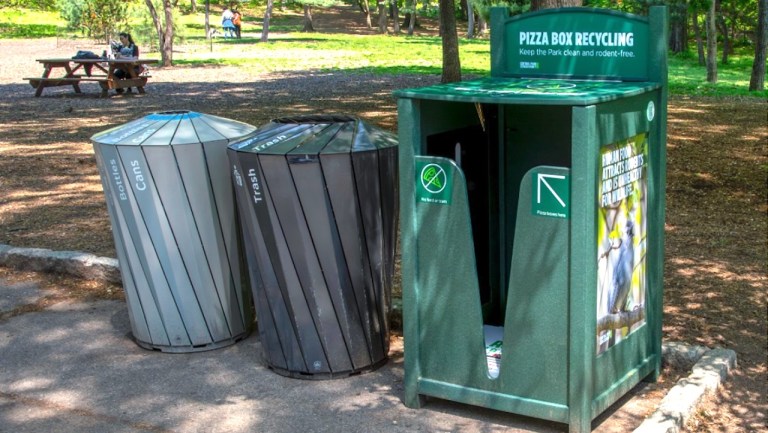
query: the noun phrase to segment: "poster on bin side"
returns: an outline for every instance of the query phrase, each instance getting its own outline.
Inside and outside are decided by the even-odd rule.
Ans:
[[[647,175],[648,133],[642,133],[630,138],[601,148],[599,166],[597,253],[598,266],[597,309],[597,355],[601,354],[622,340],[645,323],[647,230],[646,226],[647,204]]]

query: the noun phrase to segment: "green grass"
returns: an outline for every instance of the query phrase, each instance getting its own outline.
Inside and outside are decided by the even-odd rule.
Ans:
[[[0,38],[9,39],[37,38],[46,37],[54,37],[61,33],[66,23],[57,13],[34,11],[24,9],[22,10],[0,9]]]
[[[376,35],[368,36],[356,36],[337,34],[326,34],[288,33],[273,36],[268,43],[260,43],[254,38],[244,38],[238,41],[217,40],[213,45],[213,53],[208,46],[202,46],[195,52],[188,52],[174,58],[175,64],[188,64],[201,66],[212,62],[221,65],[237,65],[253,73],[308,69],[342,71],[348,70],[363,71],[385,74],[414,73],[439,74],[441,67],[441,43],[439,38]],[[462,70],[466,74],[489,74],[488,41],[463,41],[461,49]]]
[[[268,44],[259,42],[263,13],[261,9],[246,9],[244,13],[244,38],[238,41],[228,41],[217,37],[212,44],[204,38],[203,24],[205,17],[201,14],[183,16],[177,23],[177,27],[184,36],[184,41],[188,46],[183,53],[174,56],[174,64],[203,66],[209,64],[240,66],[253,74],[277,71],[306,70],[305,69],[380,73],[385,74],[410,73],[437,74],[441,72],[442,57],[440,39],[435,37],[376,35],[361,36],[338,33],[302,33],[303,17],[301,10],[288,10],[274,14],[270,23],[270,36]],[[461,44],[461,57],[462,69],[465,74],[488,74],[490,66],[488,40],[464,40]],[[217,26],[219,20],[218,16],[210,16],[210,24]]]
[[[307,70],[361,72],[384,74],[412,73],[421,74],[439,74],[441,70],[441,41],[438,37],[375,35],[362,36],[337,33],[301,33],[302,17],[300,11],[277,12],[270,23],[270,40],[267,44],[257,41],[261,31],[262,10],[245,10],[245,38],[235,41],[216,37],[212,42],[205,39],[203,14],[175,14],[175,24],[179,40],[175,45],[174,63],[178,65],[231,65],[243,68],[246,72],[256,74],[278,71]],[[671,94],[728,97],[734,96],[768,98],[768,91],[748,92],[752,61],[751,52],[743,51],[731,56],[729,65],[718,64],[718,84],[706,83],[706,68],[698,65],[695,56],[688,53],[681,55],[671,55],[669,61],[669,88]],[[57,14],[19,10],[0,9],[0,38],[77,37],[75,33],[65,30],[65,23]],[[460,45],[462,72],[466,75],[490,75],[489,43],[487,39],[479,40],[461,39]],[[145,22],[134,27],[134,37],[143,44],[154,39],[152,27]],[[219,23],[218,12],[210,16],[210,23],[216,27]],[[140,36],[135,32],[148,32]]]
[[[707,70],[705,66],[700,66],[695,56],[688,53],[680,55],[670,55],[668,63],[669,70],[668,77],[670,94],[697,96],[750,96],[768,98],[768,90],[760,92],[748,92],[753,59],[753,54],[743,50],[729,57],[729,64],[720,63],[721,57],[718,58],[718,80],[717,84],[706,83]]]

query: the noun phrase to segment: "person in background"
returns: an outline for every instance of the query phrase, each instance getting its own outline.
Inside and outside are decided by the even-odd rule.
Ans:
[[[139,48],[134,42],[130,34],[126,32],[121,32],[119,35],[120,43],[114,47],[115,55],[115,59],[137,59],[139,56]],[[129,73],[125,70],[117,67],[113,75],[120,80],[128,78]],[[123,93],[123,88],[117,88],[116,93]],[[136,73],[139,73],[139,67],[136,67]],[[130,87],[128,87],[128,92],[132,91]]]
[[[222,26],[224,33],[224,37],[227,38],[231,37],[234,38],[235,36],[235,30],[236,28],[233,22],[234,15],[232,11],[228,7],[224,7],[222,15]]]
[[[236,9],[233,9],[232,14],[233,12],[233,17],[232,21],[235,28],[235,34],[237,39],[241,39],[241,22],[242,16],[240,12]]]
[[[139,58],[139,48],[134,42],[130,34],[126,32],[120,32],[119,37],[120,43],[115,46],[114,53],[116,58]]]

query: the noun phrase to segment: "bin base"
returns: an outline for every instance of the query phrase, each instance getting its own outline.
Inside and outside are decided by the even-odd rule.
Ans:
[[[360,374],[374,371],[384,365],[388,362],[388,357],[385,357],[377,362],[363,368],[341,372],[323,373],[311,373],[292,371],[267,364],[267,368],[282,376],[307,380],[325,380],[340,379]]]
[[[132,333],[128,335],[137,345],[147,350],[158,351],[166,353],[189,353],[209,351],[229,346],[234,344],[246,338],[250,335],[251,331],[247,331],[231,338],[206,344],[196,345],[182,345],[176,346],[158,345],[149,343],[136,339]]]

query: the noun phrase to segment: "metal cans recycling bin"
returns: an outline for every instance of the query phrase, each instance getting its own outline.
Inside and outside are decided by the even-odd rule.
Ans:
[[[377,368],[387,361],[389,343],[387,315],[393,278],[398,202],[397,142],[394,135],[372,127],[355,118],[343,116],[305,116],[274,120],[249,136],[229,145],[229,155],[240,215],[265,361],[274,372],[285,376],[308,379],[335,378]]]
[[[167,352],[191,352],[208,350],[230,345],[245,337],[252,328],[253,318],[251,293],[246,274],[242,273],[237,217],[232,186],[228,176],[227,146],[231,141],[254,131],[255,127],[228,119],[187,111],[172,111],[152,114],[95,135],[92,139],[105,194],[127,302],[133,336],[140,347]]]
[[[397,91],[400,161],[405,405],[418,407],[431,396],[569,424],[570,433],[589,433],[592,420],[643,379],[655,379],[660,373],[663,276],[667,83],[667,9],[653,6],[646,17],[601,9],[579,8],[550,9],[511,17],[507,8],[491,9],[491,77]]]

